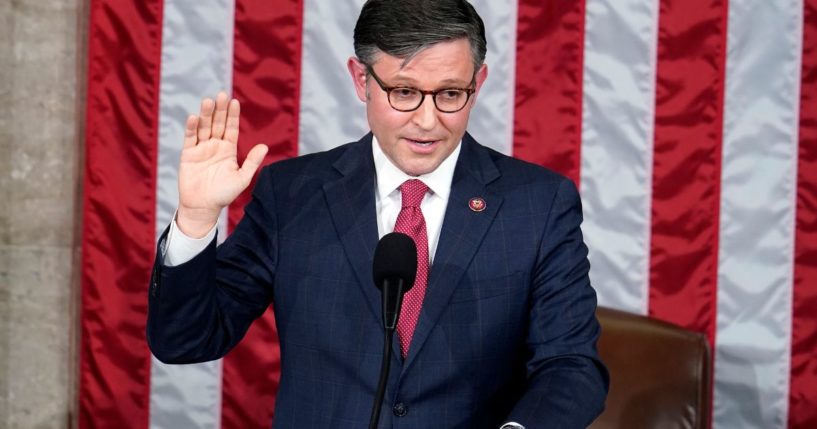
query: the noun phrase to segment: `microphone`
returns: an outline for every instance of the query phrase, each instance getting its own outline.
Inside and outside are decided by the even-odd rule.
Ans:
[[[396,328],[402,302],[403,294],[413,287],[417,270],[417,252],[414,240],[404,233],[392,232],[384,236],[379,242],[375,250],[373,266],[373,277],[375,285],[381,290],[383,307],[383,328],[392,331]]]
[[[394,232],[385,235],[379,242],[375,251],[373,265],[373,279],[376,286],[380,289],[382,297],[382,320],[384,331],[384,349],[380,375],[371,415],[369,429],[376,429],[379,418],[389,372],[392,353],[392,338],[397,325],[404,294],[413,287],[417,270],[417,249],[413,239],[405,234]]]

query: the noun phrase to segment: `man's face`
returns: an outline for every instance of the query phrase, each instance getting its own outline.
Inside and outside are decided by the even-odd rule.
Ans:
[[[473,94],[464,108],[456,113],[443,113],[436,109],[431,95],[427,95],[419,108],[409,112],[401,112],[391,107],[386,92],[372,79],[367,79],[366,66],[354,58],[349,58],[348,67],[353,79],[358,97],[366,103],[368,122],[382,150],[391,161],[406,174],[417,176],[434,171],[454,150],[465,133],[467,122],[477,94]],[[475,81],[477,93],[487,75],[487,67],[483,64],[475,75],[469,42],[465,38],[452,41],[438,43],[420,52],[404,64],[405,60],[382,53],[371,67],[386,87],[411,87],[428,91],[449,88],[469,88]]]

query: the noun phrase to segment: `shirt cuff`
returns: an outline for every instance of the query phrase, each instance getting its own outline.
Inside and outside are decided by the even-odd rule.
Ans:
[[[174,216],[166,239],[164,245],[164,254],[163,265],[170,267],[180,265],[192,259],[204,250],[214,238],[218,227],[214,226],[204,237],[198,239],[189,237],[182,232],[178,227]]]

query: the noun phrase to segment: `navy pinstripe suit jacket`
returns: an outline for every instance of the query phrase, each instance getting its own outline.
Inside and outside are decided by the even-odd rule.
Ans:
[[[602,411],[609,378],[595,351],[599,327],[594,315],[596,299],[588,279],[589,264],[580,229],[582,217],[579,196],[571,181],[543,168],[514,159],[481,146],[466,133],[453,178],[452,188],[424,303],[408,356],[403,360],[396,340],[380,428],[498,428],[501,423],[514,420],[530,428],[584,428]],[[280,340],[282,371],[273,424],[275,428],[366,428],[376,387],[382,353],[380,296],[372,281],[371,267],[378,236],[375,208],[375,176],[370,134],[360,140],[325,152],[278,162],[262,170],[242,222],[219,248],[214,243],[188,263],[175,267],[155,266],[149,293],[148,341],[154,355],[166,363],[192,363],[220,358],[240,341],[251,323],[273,302]],[[480,213],[468,209],[472,197],[484,198],[487,208]],[[391,413],[393,405],[401,404],[405,413]]]

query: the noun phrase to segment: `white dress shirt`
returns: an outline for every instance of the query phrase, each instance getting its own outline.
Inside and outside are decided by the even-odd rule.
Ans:
[[[376,189],[375,198],[377,214],[379,238],[393,231],[397,218],[402,207],[402,195],[399,188],[405,180],[418,179],[427,185],[430,189],[421,203],[421,210],[425,219],[428,238],[430,264],[433,262],[449,197],[454,171],[461,147],[461,142],[454,150],[433,172],[419,176],[410,176],[398,168],[388,159],[375,138],[373,138],[372,149],[376,173]]]
[[[429,263],[433,262],[449,197],[454,171],[461,147],[461,142],[454,150],[435,170],[430,173],[416,177],[408,175],[395,166],[386,156],[373,136],[372,147],[376,176],[375,202],[379,237],[393,231],[396,220],[402,206],[402,197],[399,187],[404,181],[415,178],[423,181],[430,189],[421,203],[421,207],[426,223],[430,259]],[[212,228],[205,237],[198,239],[187,236],[178,228],[174,216],[164,247],[164,266],[176,266],[188,261],[206,248],[216,234],[216,226]]]

